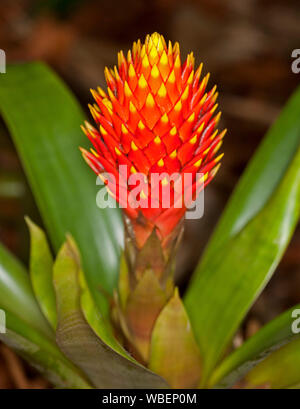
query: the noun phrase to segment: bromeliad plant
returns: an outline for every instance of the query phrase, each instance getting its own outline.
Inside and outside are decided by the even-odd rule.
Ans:
[[[201,367],[199,353],[192,334],[186,332],[185,327],[189,322],[179,297],[174,292],[173,274],[175,253],[181,235],[183,218],[186,211],[186,203],[196,197],[215,175],[222,155],[214,156],[221,145],[225,132],[218,133],[215,129],[221,114],[213,115],[217,107],[215,103],[217,96],[216,87],[206,93],[209,74],[201,79],[202,63],[194,74],[194,56],[190,53],[182,66],[178,43],[166,45],[164,38],[158,32],[146,37],[145,44],[135,43],[126,60],[122,51],[118,54],[118,67],[110,71],[106,68],[107,93],[100,88],[92,91],[96,104],[89,107],[99,129],[87,124],[82,128],[94,146],[90,153],[82,148],[83,156],[92,169],[105,181],[108,191],[123,207],[125,230],[125,246],[113,313],[114,325],[128,343],[127,349],[141,362],[167,378],[173,386],[196,386],[200,379]],[[166,362],[161,362],[170,343],[182,351],[177,360],[177,368],[173,368]],[[187,174],[190,178],[189,183],[185,183]]]
[[[216,88],[206,91],[209,76],[201,76],[202,64],[195,72],[193,54],[181,63],[179,45],[166,44],[162,36],[154,32],[142,45],[139,40],[125,58],[120,52],[117,69],[105,71],[108,89],[92,91],[96,103],[90,109],[96,123],[95,127],[86,122],[83,128],[93,146],[92,150],[81,149],[85,160],[106,185],[106,189],[122,207],[123,224],[119,209],[95,206],[96,186],[78,151],[84,143],[79,127],[85,117],[70,92],[48,68],[39,63],[11,66],[0,79],[0,108],[18,150],[54,249],[57,253],[54,261],[45,233],[27,217],[31,240],[29,274],[5,248],[0,247],[0,308],[5,311],[7,331],[0,338],[45,374],[56,386],[72,388],[257,387],[298,387],[300,383],[300,343],[295,317],[296,306],[265,326],[236,350],[231,350],[232,339],[247,312],[270,278],[281,258],[299,219],[300,205],[300,89],[296,91],[267,135],[245,171],[225,210],[182,299],[173,281],[174,259],[183,227],[182,223],[187,206],[212,179],[218,169],[221,155],[216,156],[225,133],[216,130],[220,115],[216,113]],[[191,175],[189,190],[170,179],[174,172],[179,177]],[[134,202],[131,195],[137,190],[130,182],[130,178],[140,173],[144,176]],[[170,205],[166,209],[162,203],[166,193],[170,192]],[[154,183],[152,176],[158,173],[164,176]]]

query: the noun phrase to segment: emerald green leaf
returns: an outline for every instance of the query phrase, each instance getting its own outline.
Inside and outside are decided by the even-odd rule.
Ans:
[[[53,283],[53,276],[52,272],[53,268],[53,259],[44,231],[35,224],[26,216],[26,220],[30,233],[31,240],[30,255],[30,273],[31,281],[36,298],[45,316],[55,330],[57,322],[56,307],[56,301]]]
[[[265,386],[274,389],[291,388],[299,388],[300,382],[300,339],[292,341],[273,353],[265,360],[258,365],[246,376],[245,380],[246,386],[252,388]]]
[[[51,70],[41,63],[31,63],[7,67],[7,73],[0,78],[0,111],[11,133],[51,240],[56,251],[64,240],[65,235],[68,231],[74,236],[83,256],[83,263],[88,282],[96,302],[100,309],[107,304],[100,290],[112,293],[112,289],[116,287],[120,249],[122,241],[122,224],[118,209],[99,209],[96,205],[96,196],[97,192],[96,179],[81,157],[79,146],[86,146],[88,142],[80,128],[85,116],[72,94],[62,82]]]
[[[234,334],[245,315],[270,278],[279,262],[288,244],[299,218],[300,206],[300,148],[296,154],[278,186],[266,204],[254,218],[236,235],[222,245],[213,257],[200,266],[185,299],[188,313],[204,359],[204,373],[202,382],[206,384],[208,376],[222,357]]]
[[[163,377],[174,388],[194,388],[198,386],[201,374],[201,361],[198,347],[194,338],[188,316],[178,293],[177,288],[174,294],[157,318],[152,332],[150,353],[149,368]]]
[[[46,337],[50,339],[54,339],[54,333],[43,315],[34,296],[28,274],[21,264],[17,261],[13,255],[0,244],[0,308],[6,312],[9,311],[19,319],[23,321],[30,326],[41,332]]]
[[[105,344],[95,333],[86,321],[81,311],[79,278],[80,266],[78,263],[78,256],[72,242],[69,239],[62,247],[54,264],[54,282],[56,294],[58,310],[57,342],[61,349],[70,360],[83,370],[96,388],[152,388],[167,387],[161,378],[140,365],[135,364],[117,353]]]
[[[300,304],[295,306],[267,324],[254,335],[245,342],[242,346],[237,349],[226,358],[214,372],[209,382],[210,386],[216,386],[223,388],[227,388],[232,386],[243,377],[248,372],[264,360],[272,353],[292,340],[300,337],[300,333],[294,332],[292,330],[292,324],[295,319],[291,313],[298,308],[300,312]]]
[[[12,348],[32,365],[38,369],[46,378],[56,386],[63,388],[91,388],[91,386],[85,379],[78,369],[62,354],[55,344],[34,328],[28,325],[13,313],[6,311],[6,334],[0,334],[0,339],[5,343]]]

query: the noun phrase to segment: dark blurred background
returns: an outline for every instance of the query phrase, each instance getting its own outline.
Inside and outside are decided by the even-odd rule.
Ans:
[[[143,40],[146,34],[156,30],[172,41],[179,40],[183,55],[193,50],[198,64],[203,60],[206,73],[211,72],[210,87],[217,83],[220,93],[219,103],[223,112],[221,126],[229,129],[223,148],[225,155],[221,169],[214,182],[205,191],[205,215],[200,221],[187,221],[184,240],[179,253],[177,278],[183,289],[239,177],[263,136],[300,80],[300,74],[291,72],[292,50],[300,47],[300,0],[152,0],[107,1],[97,0],[0,0],[0,48],[5,50],[8,63],[35,60],[43,60],[52,66],[68,84],[84,107],[92,100],[88,88],[99,85],[104,86],[103,67],[116,64],[116,53],[121,49],[127,50],[135,39],[139,38]],[[41,222],[18,158],[4,124],[0,120],[0,240],[27,264],[28,258],[28,237],[23,218],[25,214],[30,214],[34,221]],[[298,228],[286,253],[271,282],[255,304],[235,339],[236,345],[259,329],[263,324],[287,308],[300,301],[300,229]],[[12,352],[0,344],[0,388],[37,388],[50,386],[39,375],[25,364]]]

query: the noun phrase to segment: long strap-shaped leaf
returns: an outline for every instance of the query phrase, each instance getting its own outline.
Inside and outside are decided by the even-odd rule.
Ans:
[[[6,332],[0,334],[0,339],[14,349],[32,364],[38,367],[45,375],[49,380],[58,386],[72,388],[88,388],[90,386],[71,362],[66,359],[56,345],[54,334],[41,312],[34,296],[29,279],[29,276],[23,267],[4,247],[0,245],[0,309],[4,310]]]
[[[186,306],[204,358],[204,368],[203,383],[207,382],[207,378],[217,363],[221,359],[237,328],[252,304],[267,283],[279,262],[299,219],[300,205],[300,147],[291,164],[285,173],[279,185],[263,208],[240,232],[224,244],[213,257],[200,266],[195,279],[186,296]]]
[[[246,376],[245,381],[246,386],[251,388],[262,387],[267,387],[276,389],[289,388],[300,388],[300,340],[297,339],[287,344],[272,354],[257,366]]]
[[[214,372],[209,382],[210,386],[216,386],[223,388],[231,387],[247,373],[259,363],[266,359],[269,355],[291,341],[300,337],[300,331],[292,332],[292,325],[295,318],[293,318],[292,312],[297,309],[300,311],[300,304],[298,304],[267,324],[253,336],[246,341],[243,345],[227,357]],[[299,380],[300,378],[300,369],[299,371]]]
[[[214,255],[220,246],[221,246],[243,228],[250,219],[261,210],[282,178],[294,155],[300,143],[300,87],[298,87],[283,109],[278,118],[269,130],[258,148],[239,181],[233,193],[211,238],[200,263],[209,262],[210,257],[214,257]],[[241,150],[243,147],[243,142],[241,136]]]
[[[53,283],[53,258],[44,231],[31,221],[29,217],[26,217],[26,221],[29,229],[31,241],[30,250],[30,277],[32,286],[37,302],[38,302],[43,313],[54,330],[56,329],[57,322],[56,301]]]
[[[40,332],[48,338],[54,340],[54,333],[51,329],[42,313],[34,296],[28,274],[19,261],[6,249],[0,244],[0,308],[4,310],[4,312],[9,311],[17,317]]]
[[[96,180],[82,159],[78,147],[86,144],[86,139],[80,129],[84,116],[78,104],[68,89],[51,70],[41,63],[32,63],[8,67],[7,73],[0,78],[0,109],[11,133],[54,247],[57,251],[65,237],[66,232],[70,232],[75,238],[80,248],[87,277],[93,293],[96,298],[101,288],[111,293],[115,286],[118,268],[119,246],[122,240],[122,228],[118,209],[100,209],[96,207]]]
[[[35,366],[39,371],[43,373],[46,378],[55,385],[64,388],[91,388],[91,385],[86,381],[84,377],[79,371],[61,352],[57,347],[55,343],[53,343],[34,328],[28,325],[11,312],[6,311],[6,334],[0,334],[0,340],[1,340],[15,350],[25,359],[29,361],[31,365]]]
[[[80,267],[78,261],[79,258],[76,250],[70,238],[62,247],[58,254],[57,258],[54,265],[54,281],[57,299],[58,312],[57,341],[58,345],[70,360],[83,370],[96,388],[162,388],[167,386],[163,379],[148,370],[140,365],[130,361],[113,350],[102,342],[96,335],[85,319],[81,310],[79,277]]]

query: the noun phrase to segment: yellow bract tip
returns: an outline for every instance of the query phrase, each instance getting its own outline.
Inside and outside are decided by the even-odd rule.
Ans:
[[[182,100],[186,100],[188,98],[190,85],[187,85],[183,93],[181,98]]]
[[[135,141],[131,141],[131,146],[132,150],[137,151],[138,149],[138,148],[134,142]]]
[[[115,151],[118,156],[121,156],[121,154],[120,150],[116,147],[115,146]]]
[[[202,176],[199,178],[198,179],[196,182],[199,186],[200,185],[204,183],[207,179],[208,177],[208,173],[207,173],[203,176]]]
[[[181,63],[179,54],[178,54],[175,60],[174,65],[176,68],[180,68],[181,67]]]
[[[177,131],[177,129],[175,125],[170,131],[170,133],[172,136],[176,135]]]
[[[211,91],[212,96],[215,92],[217,88],[217,84],[216,86],[215,84]]]
[[[220,137],[223,138],[227,132],[227,128],[226,128],[220,133]]]
[[[97,93],[94,89],[90,88],[90,91],[94,98],[97,96]]]
[[[214,168],[212,169],[214,170],[212,170],[210,175],[213,177],[215,176],[219,169],[221,165],[221,163],[220,163]]]
[[[206,100],[207,96],[207,93],[205,93],[201,99],[200,101],[200,105],[203,105]]]
[[[194,74],[194,70],[192,70],[187,81],[188,84],[191,85],[193,81]]]
[[[138,84],[139,87],[144,89],[145,88],[147,87],[147,82],[143,74],[142,74],[139,79]]]
[[[176,149],[170,154],[170,158],[172,159],[176,158],[177,154],[177,150]]]
[[[161,118],[161,121],[164,123],[168,123],[169,119],[166,113],[165,112]]]
[[[118,80],[120,80],[120,78],[117,66],[115,64],[114,68],[115,78]]]
[[[211,137],[209,138],[212,140],[215,138],[218,132],[217,128],[213,133]]]
[[[142,60],[142,64],[144,68],[148,68],[149,64],[149,62],[147,54],[145,54]]]
[[[189,143],[191,144],[195,144],[197,141],[197,135],[194,136],[194,137],[190,139]]]
[[[216,110],[218,106],[218,104],[215,104],[211,110],[210,113],[213,114]],[[216,117],[216,121],[219,120],[221,113],[220,111]]]
[[[177,43],[176,41],[173,47],[173,51],[174,55],[175,53],[179,53],[180,49],[178,41]]]
[[[165,50],[164,50],[160,59],[160,64],[163,65],[167,65],[168,63],[168,58],[166,53]]]
[[[97,86],[97,90],[100,95],[100,96],[105,97],[106,95],[106,94],[103,89],[99,86],[98,88]]]
[[[122,124],[121,127],[121,129],[124,134],[128,134],[128,131],[124,124]]]
[[[156,48],[157,47],[153,46],[150,51],[149,55],[150,59],[154,60],[158,57],[158,53]]]
[[[98,153],[92,148],[91,147],[91,151],[95,157],[99,158],[100,157]]]
[[[158,96],[162,98],[166,97],[167,93],[166,87],[165,87],[164,83],[162,83],[158,91]]]
[[[193,122],[195,118],[195,112],[193,112],[189,117],[187,120],[189,122]]]
[[[145,129],[145,125],[143,123],[141,119],[138,124],[138,128],[141,130],[144,130]]]
[[[86,128],[82,125],[80,125],[81,130],[87,135],[87,131]]]
[[[125,95],[128,97],[131,97],[132,96],[132,92],[127,81],[125,81],[124,88]]]
[[[222,114],[221,110],[216,116],[215,119],[216,124],[218,124],[218,123],[220,120]],[[211,112],[213,113],[216,109],[218,105],[219,104],[214,104],[216,105],[212,108]]]
[[[167,82],[170,83],[175,83],[176,79],[175,74],[173,69],[171,73],[172,74],[170,74],[168,79]]]
[[[160,144],[161,142],[161,140],[159,136],[156,136],[154,140],[154,141],[156,144]]]
[[[194,167],[198,167],[197,168],[201,165],[202,161],[202,159],[199,159],[198,161],[194,163]]]
[[[132,102],[131,100],[129,104],[129,109],[131,113],[136,113],[136,109],[133,103]]]
[[[132,64],[130,64],[129,67],[128,73],[131,78],[135,77],[136,75],[134,68]]]
[[[152,41],[154,46],[158,49],[160,48],[161,44],[161,37],[159,33],[155,32],[151,35],[151,39]]]
[[[218,162],[223,158],[224,154],[223,152],[222,154],[221,154],[217,157],[215,159],[216,164]],[[217,145],[220,145],[221,147],[222,142],[221,142]]]
[[[111,100],[114,100],[115,98],[115,96],[110,88],[108,86],[108,93]]]
[[[160,159],[157,163],[159,167],[160,167],[164,166],[164,162],[163,159]]]
[[[105,106],[111,111],[112,111],[113,107],[112,103],[109,99],[105,98],[104,97],[102,101]]]
[[[141,57],[143,58],[146,54],[146,47],[144,43],[141,50]]]
[[[146,106],[151,108],[154,107],[155,103],[154,99],[151,93],[149,93],[146,99]]]
[[[174,109],[174,110],[178,112],[182,109],[182,104],[180,99],[175,106]]]
[[[104,127],[101,125],[99,126],[101,127],[99,127],[102,134],[103,135],[107,135],[108,134]]]
[[[159,71],[156,64],[152,67],[151,74],[151,76],[154,78],[158,78],[159,76]]]
[[[217,153],[221,146],[222,146],[223,142],[223,140],[220,140],[218,144],[216,146],[213,151],[213,154]],[[217,161],[221,159],[220,156],[222,157],[221,155],[224,155],[223,154],[219,155],[215,160]]]
[[[193,67],[194,65],[195,60],[194,55],[192,51],[188,56],[189,56],[189,62]]]

